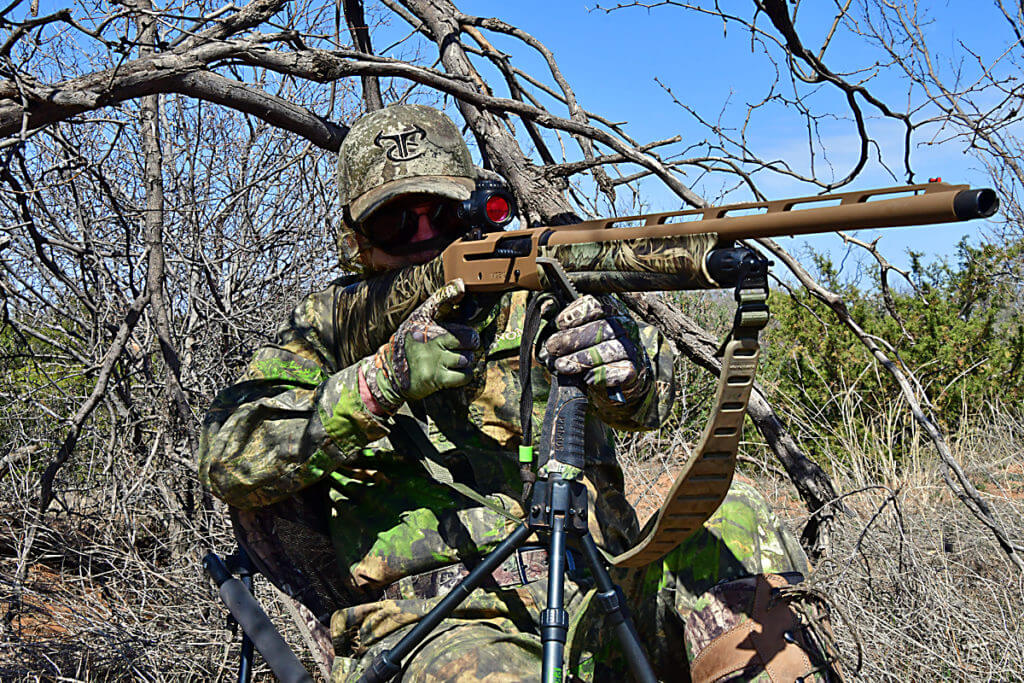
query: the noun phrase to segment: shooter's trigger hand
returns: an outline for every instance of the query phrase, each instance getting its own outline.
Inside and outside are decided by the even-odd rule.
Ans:
[[[588,387],[605,389],[609,393],[620,392],[625,403],[645,393],[650,380],[649,360],[639,340],[639,329],[634,321],[589,294],[574,301],[555,317],[556,330],[544,343],[549,365],[557,372],[565,374],[584,374],[584,381]]]
[[[465,285],[461,279],[455,279],[438,290],[412,313],[399,327],[388,343],[383,344],[373,358],[365,360],[362,369],[368,391],[379,406],[387,413],[394,414],[405,400],[419,400],[437,391],[467,384],[471,379],[475,350],[481,345],[478,333],[468,325],[443,321],[452,315],[456,306],[465,294]]]

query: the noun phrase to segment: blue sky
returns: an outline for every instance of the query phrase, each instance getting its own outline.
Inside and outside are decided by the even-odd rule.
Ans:
[[[749,34],[733,24],[723,36],[722,21],[672,7],[623,9],[612,13],[588,10],[594,2],[523,0],[503,3],[463,0],[456,4],[467,13],[502,18],[541,39],[554,53],[583,106],[616,121],[628,121],[627,131],[638,140],[656,140],[679,134],[688,142],[707,136],[654,80],[656,76],[703,116],[715,119],[726,105],[724,121],[742,122],[745,102],[762,98],[774,76],[773,68],[759,50],[752,54]],[[990,58],[1004,43],[990,2],[951,2],[931,3],[927,38],[932,49],[941,54],[941,65],[966,55],[958,40]],[[794,114],[778,109],[764,112],[751,127],[748,137],[758,152],[768,158],[784,158],[798,168],[807,169],[806,130]],[[939,175],[948,182],[966,182],[979,187],[989,184],[979,164],[964,153],[964,143],[954,141],[938,145],[913,147],[912,162],[918,183]],[[978,232],[979,223],[885,230],[881,245],[891,261],[906,264],[908,247],[934,257],[952,253],[961,236]],[[845,175],[857,154],[856,132],[840,97],[825,88],[812,100],[821,111],[834,111],[844,118],[825,126],[822,136],[837,177]],[[882,153],[898,176],[895,180],[874,162],[849,189],[902,185],[902,134],[899,124],[880,120],[865,106],[872,119],[869,124],[882,147]],[[841,35],[824,56],[835,70],[871,65],[880,55],[859,41]],[[808,46],[815,48],[835,13],[834,3],[803,2],[797,24]],[[761,188],[772,197],[814,194],[816,190],[789,179],[762,175]],[[889,76],[870,86],[896,109],[906,102],[906,84]],[[647,198],[653,210],[671,210],[680,203],[665,190],[649,183]],[[809,243],[840,258],[845,250],[838,236],[813,238]],[[543,64],[516,47],[520,65],[534,73],[543,73]],[[749,18],[752,2],[721,2],[728,10]],[[706,196],[714,197],[724,185],[720,182],[698,186]],[[741,191],[729,195],[726,201],[746,201],[750,196]],[[499,37],[494,40],[500,46],[512,45]]]

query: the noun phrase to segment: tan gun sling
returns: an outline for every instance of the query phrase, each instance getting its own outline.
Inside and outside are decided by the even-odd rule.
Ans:
[[[610,559],[614,565],[622,567],[640,567],[659,560],[700,528],[722,503],[731,484],[746,411],[759,359],[760,349],[757,337],[768,321],[766,272],[757,277],[746,277],[736,289],[738,308],[731,339],[723,346],[721,371],[709,420],[694,454],[680,472],[656,515],[646,527],[639,542],[629,550]]]

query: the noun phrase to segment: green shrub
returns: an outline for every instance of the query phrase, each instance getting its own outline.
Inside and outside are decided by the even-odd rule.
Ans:
[[[886,356],[910,369],[934,404],[940,424],[952,432],[975,410],[991,402],[1018,411],[1024,396],[1022,359],[1024,355],[1024,320],[1020,307],[1021,289],[1016,267],[1021,255],[1021,244],[972,246],[961,241],[954,258],[926,264],[914,253],[909,277],[914,287],[892,285],[889,307],[878,287],[866,288],[841,275],[834,263],[823,254],[812,254],[815,275],[822,284],[843,297],[854,320],[885,349]],[[808,446],[832,450],[841,424],[847,438],[875,439],[884,427],[886,433],[899,432],[893,446],[898,456],[912,432],[910,415],[901,405],[895,414],[892,407],[900,392],[894,380],[828,307],[801,291],[794,295],[776,289],[770,300],[774,321],[766,335],[762,381],[773,388],[776,400],[786,402],[802,424],[817,424],[821,427]]]

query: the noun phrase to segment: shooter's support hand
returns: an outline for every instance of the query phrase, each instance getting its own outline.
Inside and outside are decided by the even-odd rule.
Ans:
[[[591,295],[586,295],[570,303],[555,319],[557,330],[546,341],[545,348],[551,366],[557,372],[567,375],[583,375],[584,384],[600,396],[620,394],[621,402],[631,404],[644,397],[651,388],[653,378],[648,357],[640,340],[638,327],[635,321]]]

